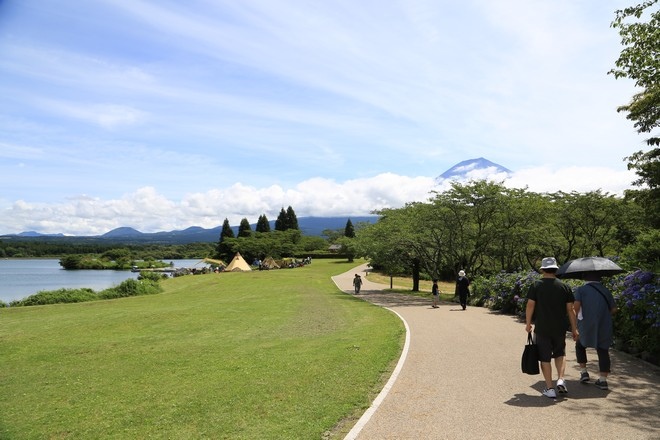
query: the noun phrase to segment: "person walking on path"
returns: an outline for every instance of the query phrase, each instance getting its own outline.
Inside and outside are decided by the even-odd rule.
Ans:
[[[466,275],[465,270],[460,270],[458,274],[458,278],[456,282],[456,293],[459,297],[459,301],[461,306],[463,310],[466,310],[467,303],[467,299],[469,295],[469,288],[470,282]]]
[[[547,257],[542,260],[541,268],[542,278],[530,286],[527,297],[526,316],[526,330],[529,334],[532,330],[532,320],[534,320],[534,330],[541,365],[541,369],[545,382],[545,387],[542,392],[545,397],[556,398],[556,391],[553,385],[551,359],[554,358],[557,371],[557,392],[568,393],[564,378],[565,364],[565,350],[566,317],[568,316],[574,341],[578,338],[575,315],[573,309],[574,297],[570,287],[556,278],[557,263],[554,257]]]
[[[439,293],[438,280],[434,279],[433,281],[432,288],[432,301],[433,299],[432,307],[434,308],[438,308],[439,306]]]
[[[575,347],[577,361],[580,367],[580,382],[585,383],[589,381],[590,377],[586,367],[587,361],[586,347],[595,348],[597,352],[600,376],[595,384],[599,389],[608,390],[607,377],[610,371],[610,363],[609,348],[613,342],[613,330],[612,315],[616,310],[615,302],[610,291],[601,284],[601,277],[596,273],[585,273],[584,278],[587,283],[576,289],[575,294],[574,311],[576,315],[579,334]]]
[[[355,294],[359,294],[363,282],[361,277],[359,274],[355,274],[353,281],[354,290]]]

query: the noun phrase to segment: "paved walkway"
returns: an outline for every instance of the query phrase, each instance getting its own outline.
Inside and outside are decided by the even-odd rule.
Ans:
[[[356,272],[365,280],[359,297],[390,310],[400,316],[408,330],[407,340],[400,360],[391,378],[383,390],[346,438],[359,440],[416,439],[660,439],[660,369],[623,353],[611,352],[613,369],[608,382],[611,389],[605,392],[593,386],[593,378],[597,373],[597,358],[594,350],[588,349],[592,384],[581,384],[572,340],[567,340],[567,361],[566,378],[569,393],[554,400],[540,395],[544,384],[541,375],[529,376],[520,372],[520,359],[526,339],[525,326],[514,317],[497,314],[483,308],[470,307],[463,312],[457,304],[441,304],[440,308],[432,309],[430,299],[383,292],[387,286],[370,282],[366,264],[333,278],[339,289],[353,294],[352,280]]]

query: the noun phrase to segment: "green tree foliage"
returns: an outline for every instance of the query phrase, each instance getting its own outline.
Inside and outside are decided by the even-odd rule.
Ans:
[[[275,230],[278,231],[284,231],[288,229],[288,220],[287,213],[284,209],[283,206],[275,222]]]
[[[344,231],[344,236],[350,238],[354,238],[355,236],[355,230],[350,218],[346,221],[346,225]]]
[[[635,171],[640,178],[632,183],[642,189],[630,190],[626,190],[626,197],[633,200],[641,206],[644,211],[644,215],[643,219],[645,224],[652,228],[659,229],[660,227],[660,193],[660,148],[655,148],[650,151],[645,153],[641,151],[637,152],[626,158],[630,161],[627,168]]]
[[[89,243],[87,238],[66,237],[68,238],[58,238],[54,241],[38,239],[13,240],[9,242],[0,240],[0,255],[6,258],[60,257],[78,255],[78,259],[82,255],[88,255],[107,260],[129,259],[124,257],[129,257],[135,260],[154,260],[200,258],[213,256],[214,244],[201,242],[178,245],[170,245],[150,244],[146,245],[114,243]]]
[[[291,229],[298,230],[299,228],[297,217],[293,208],[290,206],[285,210],[282,208],[275,223],[275,231],[285,231]]]
[[[384,268],[389,274],[404,273],[415,276],[415,268],[418,264],[423,276],[431,278],[452,279],[460,268],[474,274],[493,274],[501,271],[536,270],[540,259],[545,256],[554,256],[561,262],[574,258],[597,255],[606,256],[619,255],[623,248],[619,238],[621,228],[628,234],[632,229],[625,214],[626,202],[613,196],[596,191],[584,194],[570,193],[539,194],[520,189],[509,189],[498,183],[480,181],[464,184],[455,182],[449,190],[437,194],[427,203],[411,203],[402,208],[381,210],[379,222],[357,230],[358,254],[369,258],[373,265]]]
[[[259,217],[255,228],[256,232],[267,233],[271,231],[270,225],[268,220],[265,214],[260,216]]]
[[[633,80],[636,86],[642,90],[635,94],[629,104],[619,107],[618,111],[626,112],[629,120],[633,121],[639,133],[650,133],[660,125],[660,10],[657,5],[659,0],[650,0],[635,6],[616,11],[616,16],[611,26],[619,31],[623,48],[618,59],[615,63],[616,67],[608,72],[618,78],[627,78]],[[650,145],[660,145],[660,137],[653,135],[646,141]],[[649,13],[649,20],[645,22],[640,20],[645,13]]]
[[[250,263],[256,259],[263,259],[269,256],[276,259],[288,257],[300,256],[307,252],[317,250],[324,250],[327,246],[326,241],[321,239],[322,243],[312,237],[311,238],[303,237],[299,230],[290,229],[285,231],[275,231],[268,233],[256,233],[249,237],[239,237],[226,239],[225,243],[231,256],[240,251],[244,259]]]
[[[252,230],[249,222],[247,218],[243,218],[240,223],[239,225],[238,232],[238,237],[250,237],[252,234]]]
[[[622,256],[628,263],[628,267],[643,268],[655,273],[660,273],[660,229],[653,229],[641,233],[636,238],[635,243],[626,247],[623,252]]]
[[[414,265],[417,255],[412,251],[416,238],[411,220],[416,204],[407,204],[404,208],[396,209],[384,209],[378,212],[380,217],[378,222],[359,229],[356,233],[356,254],[368,257],[372,266],[383,271],[391,276],[414,273]]]
[[[290,229],[299,230],[299,226],[297,218],[295,212],[291,206],[288,206],[286,213],[287,229]]]
[[[216,249],[215,257],[219,259],[228,261],[232,259],[234,254],[231,250],[231,246],[228,242],[229,240],[234,238],[234,233],[230,226],[229,222],[227,218],[225,218],[222,227],[218,243]]]
[[[60,259],[60,265],[65,269],[70,270],[79,269],[83,256],[81,255],[75,254],[73,255],[68,255]]]
[[[639,133],[647,133],[651,135],[647,140],[647,145],[656,147],[647,152],[639,151],[625,158],[628,162],[628,169],[635,171],[639,177],[633,184],[640,189],[626,191],[626,198],[635,202],[642,207],[644,214],[641,219],[647,228],[642,234],[643,239],[630,244],[627,254],[646,266],[657,266],[657,260],[653,259],[653,252],[647,253],[648,249],[641,249],[642,242],[647,242],[648,237],[657,236],[657,232],[660,227],[660,149],[660,137],[655,131],[660,125],[660,8],[657,0],[648,0],[634,6],[617,11],[611,26],[619,31],[623,48],[615,64],[615,68],[609,71],[618,79],[623,78],[631,79],[640,91],[634,95],[628,104],[619,107],[617,111],[627,113],[627,119],[631,120]],[[638,260],[645,254],[651,259],[644,261]]]

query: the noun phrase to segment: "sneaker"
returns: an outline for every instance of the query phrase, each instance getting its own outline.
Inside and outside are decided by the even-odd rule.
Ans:
[[[566,387],[564,379],[559,379],[558,378],[556,387],[558,392],[561,393],[568,393],[567,387]]]
[[[599,380],[596,380],[595,384],[599,389],[604,390],[608,390],[608,385],[607,381],[598,379]]]
[[[589,381],[590,379],[589,373],[585,371],[586,372],[581,372],[580,377],[580,382],[584,383]]]
[[[556,398],[556,393],[554,388],[549,388],[551,389],[544,389],[542,392],[543,395],[549,398]]]

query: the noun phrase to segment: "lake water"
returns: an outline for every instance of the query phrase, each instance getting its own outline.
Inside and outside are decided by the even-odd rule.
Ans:
[[[115,286],[129,278],[136,278],[140,274],[127,271],[99,270],[63,270],[59,264],[59,259],[1,259],[0,264],[0,300],[6,303],[15,300],[19,300],[43,290],[56,290],[62,288],[89,288],[98,291]],[[192,260],[166,260],[166,262],[172,261],[175,267],[201,268],[206,265],[198,259]]]

